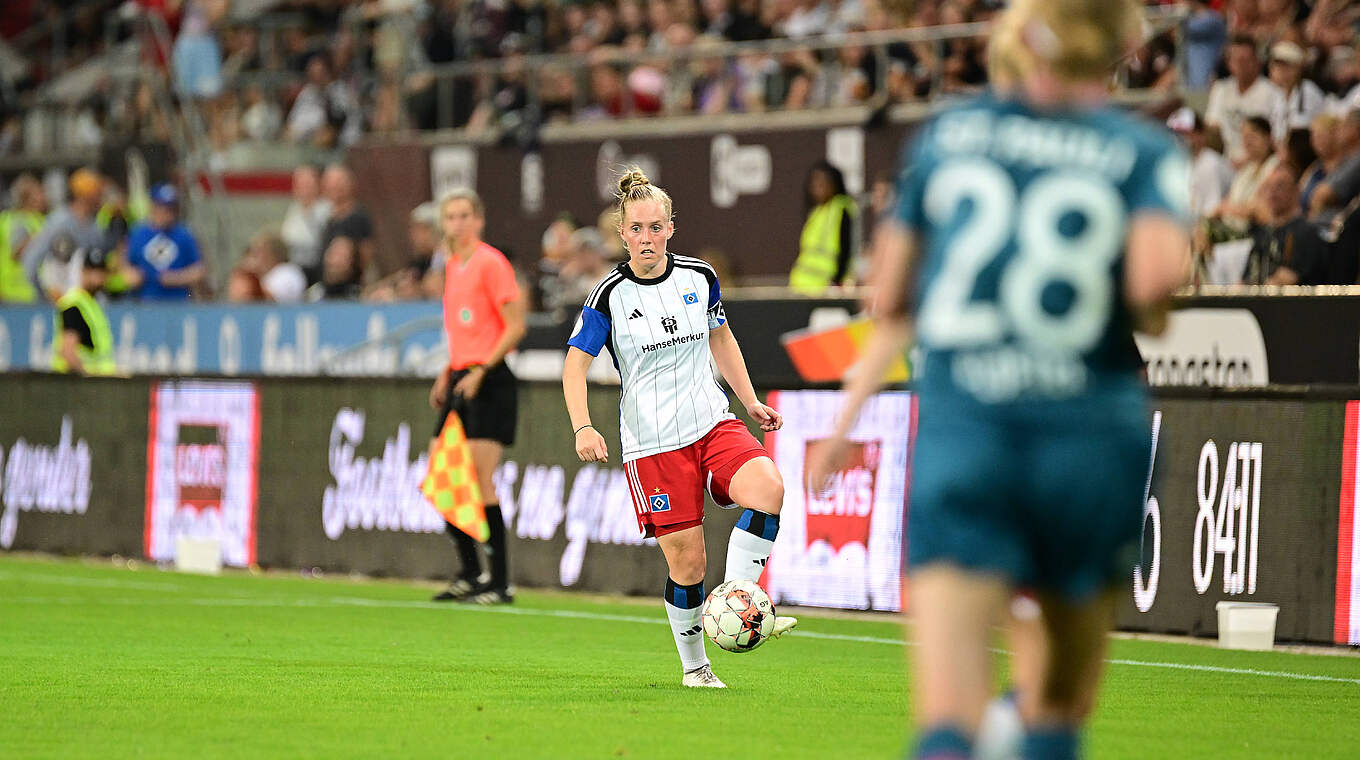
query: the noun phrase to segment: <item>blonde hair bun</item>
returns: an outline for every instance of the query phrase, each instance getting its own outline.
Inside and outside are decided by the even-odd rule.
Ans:
[[[625,199],[634,188],[651,184],[645,173],[638,167],[634,166],[625,171],[621,176],[618,182],[618,189],[615,196],[621,200]]]

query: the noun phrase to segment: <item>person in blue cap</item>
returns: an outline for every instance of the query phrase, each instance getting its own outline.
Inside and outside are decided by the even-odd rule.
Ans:
[[[147,219],[133,228],[129,236],[128,253],[129,280],[135,288],[137,297],[143,300],[175,301],[189,299],[193,289],[203,282],[206,272],[195,237],[189,229],[178,221],[179,193],[173,185],[163,183],[152,188],[150,195],[152,206]]]

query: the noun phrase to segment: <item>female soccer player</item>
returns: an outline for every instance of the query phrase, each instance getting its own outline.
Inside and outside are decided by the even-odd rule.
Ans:
[[[1026,758],[1076,758],[1079,726],[1098,687],[1106,634],[1113,622],[1115,584],[1126,578],[1137,543],[1150,441],[1145,392],[1127,342],[1134,323],[1155,330],[1164,320],[1167,298],[1188,274],[1188,162],[1168,133],[1103,104],[1111,66],[1138,42],[1142,17],[1137,0],[1015,0],[993,28],[991,60],[1015,86],[1011,95],[985,95],[946,110],[918,133],[900,177],[897,213],[877,234],[878,327],[859,372],[846,386],[846,407],[830,442],[814,454],[808,475],[819,486],[841,458],[858,410],[907,341],[906,294],[912,288],[920,359],[915,380],[920,406],[908,525],[907,565],[918,647],[914,651],[918,758],[966,758],[990,695],[990,629],[1018,586],[1036,591],[1048,640],[1039,683],[1020,699],[1027,726],[1023,749]]]
[[[777,532],[784,491],[782,479],[765,449],[729,411],[729,399],[714,378],[709,363],[710,354],[752,419],[767,433],[783,426],[780,414],[757,399],[737,342],[726,322],[718,280],[712,267],[699,259],[667,253],[667,242],[674,233],[671,198],[635,167],[620,179],[618,194],[619,230],[630,257],[602,279],[588,297],[569,343],[563,374],[564,395],[581,461],[607,462],[608,446],[591,422],[587,405],[586,371],[607,342],[623,386],[620,407],[622,457],[641,531],[658,541],[670,571],[664,592],[665,606],[682,664],[684,686],[724,688],[706,659],[700,621],[707,561],[702,525],[705,489],[719,505],[744,507],[729,540],[725,579],[757,580],[763,570]],[[795,626],[795,618],[776,618],[775,637]]]

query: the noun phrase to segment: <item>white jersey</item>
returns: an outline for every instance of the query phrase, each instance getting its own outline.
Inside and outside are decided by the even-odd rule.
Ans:
[[[622,458],[626,462],[688,446],[701,438],[723,419],[734,419],[726,392],[719,386],[710,365],[709,333],[726,322],[715,270],[698,258],[667,254],[666,271],[656,279],[639,279],[625,261],[601,280],[589,294],[568,344],[595,356],[607,344],[621,378],[620,418]]]

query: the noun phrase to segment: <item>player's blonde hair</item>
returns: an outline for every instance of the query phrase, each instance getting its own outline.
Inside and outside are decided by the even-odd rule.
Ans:
[[[458,187],[446,191],[440,198],[438,208],[441,217],[448,204],[456,200],[463,200],[469,202],[476,217],[484,217],[485,207],[480,195],[474,190],[466,187]]]
[[[632,166],[623,172],[619,178],[616,193],[619,229],[621,232],[626,214],[627,203],[639,201],[656,201],[662,204],[666,219],[670,220],[673,214],[671,198],[665,190],[651,183],[639,166]]]
[[[1143,5],[1137,0],[1014,0],[997,20],[992,32],[988,49],[988,62],[991,78],[1004,84],[1012,84],[1041,68],[1047,68],[1062,80],[1073,81],[1099,80],[1108,76],[1113,66],[1140,41],[1143,29]]]

